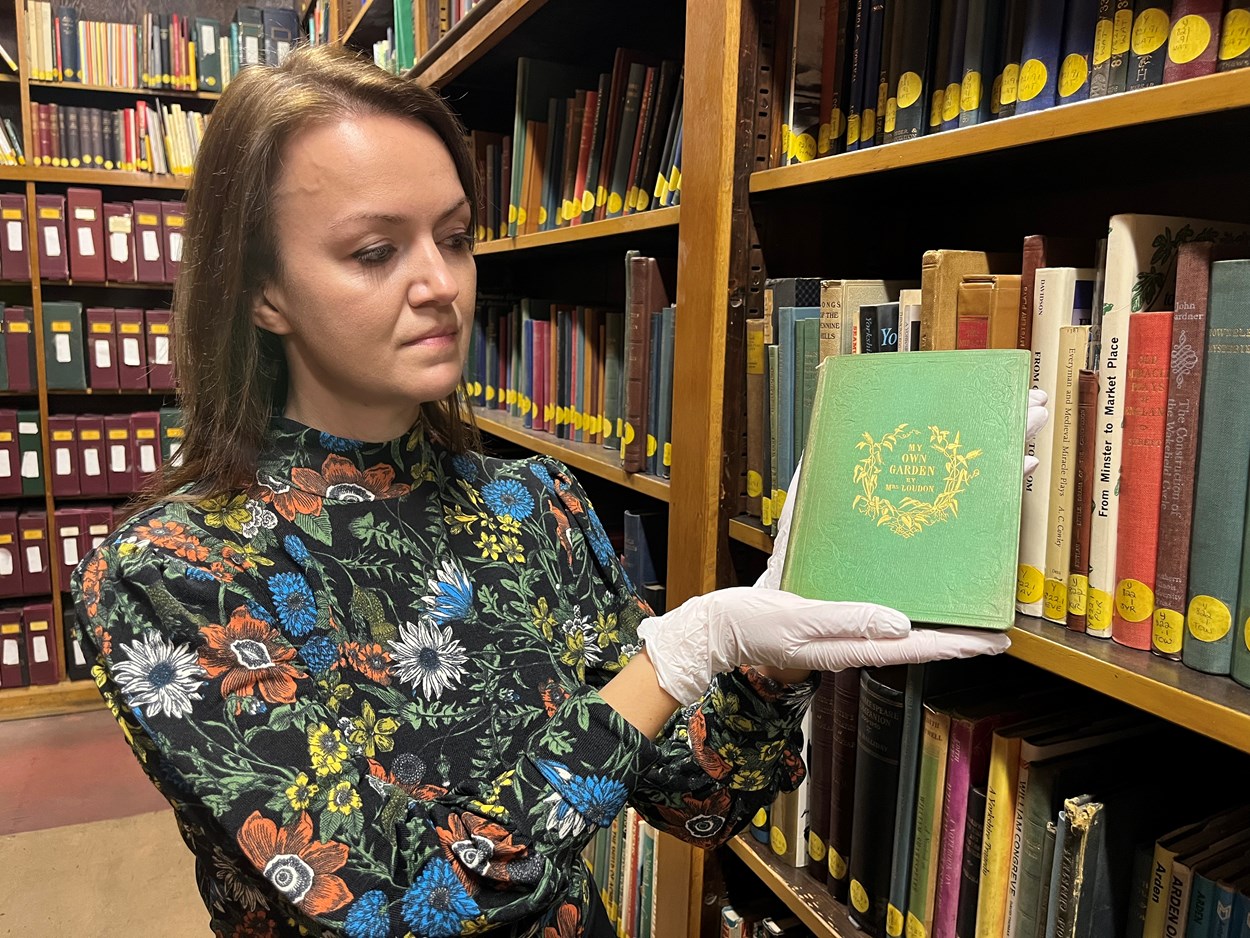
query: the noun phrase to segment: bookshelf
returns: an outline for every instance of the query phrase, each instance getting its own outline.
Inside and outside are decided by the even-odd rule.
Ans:
[[[837,902],[817,883],[805,874],[778,861],[769,848],[745,834],[740,834],[729,842],[728,847],[818,938],[854,938],[861,933],[851,922],[843,906]]]
[[[676,227],[679,223],[680,206],[668,206],[626,216],[509,238],[479,242],[474,249],[475,256],[486,256],[508,252],[631,235],[640,232]]]
[[[67,93],[85,92],[133,98],[137,96],[146,97],[156,97],[210,101],[217,101],[221,96],[219,92],[192,91],[168,89],[138,88],[130,88],[93,85],[71,82],[46,81],[31,79],[27,83],[31,89],[49,89]]]

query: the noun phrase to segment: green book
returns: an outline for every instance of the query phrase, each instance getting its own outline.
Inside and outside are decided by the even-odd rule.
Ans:
[[[772,488],[767,492],[770,508],[764,515],[764,523],[770,527],[771,533],[776,534],[776,522],[781,510],[776,483],[778,475],[778,439],[779,387],[777,374],[779,365],[779,350],[777,344],[768,344],[766,348],[768,375],[768,406],[770,433],[768,442],[769,450],[769,477],[772,482]]]
[[[41,428],[39,410],[18,410],[17,415],[21,486],[23,496],[43,495],[45,491],[45,481],[42,457]]]
[[[801,379],[795,383],[799,398],[800,412],[799,421],[796,427],[795,450],[795,465],[804,450],[809,429],[814,400],[819,359],[819,318],[796,321],[796,331],[799,335],[798,349],[801,355]]]
[[[221,27],[218,21],[210,18],[196,17],[195,21],[197,85],[200,91],[217,92],[222,90],[222,82],[220,52],[220,39]]]
[[[896,608],[916,622],[1006,630],[1014,621],[1015,559],[1018,537],[1030,355],[1022,350],[967,350],[951,352],[830,357],[820,368],[807,450],[799,485],[781,588],[811,598],[876,602]]]
[[[44,301],[43,308],[45,371],[48,388],[56,390],[81,390],[87,388],[87,371],[85,347],[83,332],[83,308],[81,303]]]

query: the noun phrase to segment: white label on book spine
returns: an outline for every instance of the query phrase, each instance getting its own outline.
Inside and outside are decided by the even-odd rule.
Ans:
[[[153,362],[154,364],[163,365],[170,365],[170,344],[168,336],[155,336]]]
[[[75,640],[72,644],[74,660],[76,665],[81,667],[86,665],[86,660],[79,642]]]
[[[13,575],[14,569],[13,556],[11,551],[7,546],[0,549],[0,577],[6,577]]]
[[[6,223],[6,233],[8,249],[13,252],[20,252],[22,248],[22,241],[23,223],[20,221],[10,221]]]
[[[34,663],[46,663],[49,659],[47,640],[45,635],[38,635],[33,637],[32,648]]]
[[[79,253],[86,257],[94,257],[96,252],[94,241],[93,232],[90,227],[85,226],[78,228],[78,241]]]
[[[55,474],[59,476],[69,476],[72,472],[72,456],[71,451],[67,448],[62,447],[55,450]]]
[[[62,539],[62,550],[63,562],[68,566],[77,566],[79,561],[77,537],[66,537]]]
[[[120,263],[127,263],[129,260],[129,240],[126,234],[121,232],[112,232],[109,237],[110,251],[110,255],[113,260]]]
[[[17,666],[20,662],[20,658],[19,645],[17,639],[5,639],[3,650],[3,664],[7,666]]]
[[[122,340],[122,363],[131,367],[139,367],[141,364],[140,347],[139,340],[133,337],[127,337]]]
[[[145,261],[154,262],[160,259],[159,239],[156,231],[152,229],[147,229],[142,232],[141,240],[143,257]]]
[[[181,261],[181,257],[183,244],[183,237],[181,232],[174,231],[170,233],[170,255],[172,260],[177,263]]]
[[[9,451],[6,448],[0,451],[0,478],[10,478],[12,474]]]
[[[39,431],[39,426],[37,422],[29,421],[24,421],[19,423],[19,435],[37,435]]]
[[[95,363],[98,368],[107,369],[111,367],[111,358],[110,343],[106,340],[98,340],[94,343],[95,347]]]
[[[210,25],[202,24],[199,29],[200,33],[200,50],[213,50],[216,45],[213,36],[213,31]],[[206,54],[211,54],[211,52],[206,52]]]
[[[38,453],[34,450],[23,453],[21,458],[20,473],[22,478],[31,479],[37,478],[39,475]]]
[[[90,477],[95,477],[101,475],[100,456],[98,448],[83,449],[83,461],[85,474]]]
[[[59,230],[53,226],[48,226],[44,228],[45,249],[49,257],[60,257],[62,253],[59,235]]]
[[[80,206],[75,208],[74,213],[74,219],[81,221],[96,221],[96,213],[94,208]]]
[[[63,333],[58,333],[54,337],[55,358],[57,363],[63,364],[72,362],[72,354],[70,342],[70,335]]]
[[[182,458],[180,452],[181,442],[178,441],[171,444],[169,462],[171,466],[179,466],[182,462]]]
[[[112,234],[129,234],[132,230],[132,216],[128,214],[109,216],[108,221],[108,231]]]
[[[155,472],[156,466],[154,446],[150,444],[145,444],[140,447],[139,466],[142,473],[149,474]]]
[[[246,64],[260,64],[259,39],[253,36],[244,37],[244,49],[243,62]]]
[[[123,444],[119,445],[110,445],[109,449],[110,457],[110,471],[120,473],[128,471],[127,456],[127,447]]]
[[[41,551],[37,545],[30,545],[26,547],[26,563],[28,571],[33,574],[37,574],[43,572],[43,564]]]

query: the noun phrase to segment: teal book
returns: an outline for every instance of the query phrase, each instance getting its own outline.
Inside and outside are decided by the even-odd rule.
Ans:
[[[800,409],[802,386],[795,381],[801,359],[798,353],[798,323],[806,319],[819,320],[819,306],[802,307],[782,306],[778,312],[779,333],[778,348],[778,422],[777,426],[778,462],[777,489],[788,495],[801,443],[796,443],[797,436],[802,432]]]
[[[797,360],[799,371],[796,378],[796,394],[799,406],[799,414],[796,424],[795,453],[796,466],[805,446],[813,407],[819,358],[819,318],[802,320],[796,323],[796,331],[799,338],[798,347],[802,356]]]
[[[833,356],[821,365],[803,469],[799,482],[781,588],[812,598],[874,602],[894,607],[919,623],[1007,630],[1014,620],[1015,558],[1019,527],[1030,354],[1020,350],[967,350],[899,355]],[[906,577],[881,575],[888,570],[907,570]]]

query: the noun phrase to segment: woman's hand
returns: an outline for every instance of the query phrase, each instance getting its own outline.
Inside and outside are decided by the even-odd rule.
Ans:
[[[695,597],[665,615],[644,620],[638,628],[661,689],[683,705],[699,700],[716,675],[747,663],[780,669],[836,671],[851,667],[880,666],[1000,653],[1010,645],[1006,635],[968,630],[912,630],[909,620],[897,610],[873,604],[809,600],[781,590],[735,587]]]

